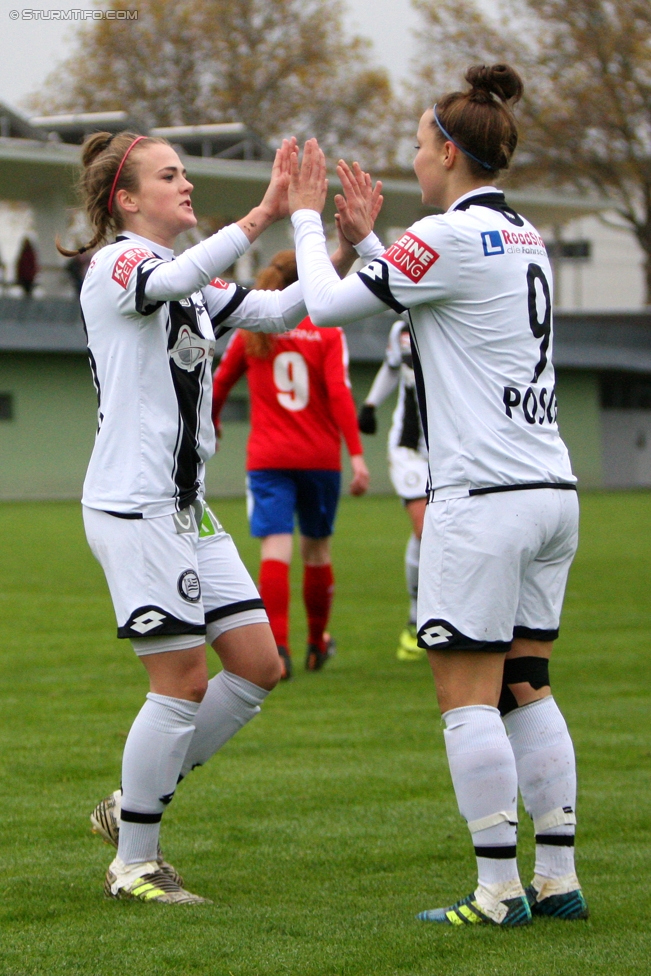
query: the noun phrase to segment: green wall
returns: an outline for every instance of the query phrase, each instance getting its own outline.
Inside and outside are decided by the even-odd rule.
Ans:
[[[0,358],[0,392],[13,394],[14,419],[0,421],[0,498],[80,498],[85,469],[92,449],[96,420],[96,400],[86,357],[79,355],[31,354],[1,353]],[[558,376],[559,420],[562,435],[568,444],[574,469],[583,488],[602,486],[601,440],[597,375],[589,372],[560,370]],[[244,488],[245,453],[248,422],[225,422],[221,449],[208,465],[207,489],[210,496],[242,496]],[[378,434],[362,437],[367,463],[371,473],[371,493],[393,493],[387,470],[386,441],[395,398],[391,397],[378,411]],[[354,397],[358,405],[363,402],[377,369],[375,364],[353,364],[350,371]],[[246,383],[243,379],[233,391],[234,396],[247,397]],[[344,448],[344,486],[350,480],[350,470]]]
[[[97,413],[97,402],[87,358],[79,355],[21,354],[2,353],[0,357],[0,392],[13,395],[14,416],[12,420],[0,420],[0,499],[80,498],[86,468],[93,445]]]
[[[557,374],[557,395],[559,406],[558,422],[560,431],[569,451],[574,473],[579,478],[579,488],[597,488],[603,486],[601,425],[600,417],[599,378],[597,373],[577,370],[559,370]]]

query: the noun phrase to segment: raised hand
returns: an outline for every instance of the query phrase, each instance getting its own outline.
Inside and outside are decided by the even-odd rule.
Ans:
[[[381,209],[383,201],[381,180],[374,187],[370,175],[362,170],[358,162],[354,162],[352,170],[345,161],[339,160],[337,171],[345,195],[337,194],[334,199],[338,212],[337,225],[344,237],[353,244],[359,244],[373,229],[375,220]]]
[[[291,153],[291,175],[289,189],[289,212],[292,213],[300,209],[310,209],[321,213],[325,204],[328,185],[326,177],[326,168],[325,157],[316,139],[310,139],[305,143],[302,161],[299,167],[298,152]]]
[[[284,139],[276,154],[272,169],[271,180],[260,205],[269,215],[271,222],[288,216],[289,212],[288,201],[288,192],[291,175],[291,163],[292,155],[297,153],[297,140],[292,136],[290,139]]]

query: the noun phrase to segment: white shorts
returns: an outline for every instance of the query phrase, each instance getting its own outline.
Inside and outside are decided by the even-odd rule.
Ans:
[[[418,598],[418,623],[419,645],[430,650],[469,650],[508,651],[513,637],[550,641],[557,639],[566,581],[578,543],[578,497],[574,490],[537,489],[501,492],[435,501],[427,505],[421,547]]]
[[[402,498],[407,501],[426,497],[428,477],[428,460],[421,455],[418,451],[407,447],[390,447],[388,451],[389,472],[392,483],[397,494]]]
[[[114,606],[118,627],[117,637],[131,639],[137,654],[141,655],[198,646],[206,640],[210,643],[227,631],[246,624],[269,622],[256,587],[242,561],[232,540],[209,509],[196,504],[176,514],[147,519],[125,519],[83,506],[84,525],[90,548],[104,570]]]

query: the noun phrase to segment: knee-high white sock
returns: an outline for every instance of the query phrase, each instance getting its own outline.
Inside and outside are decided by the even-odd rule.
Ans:
[[[181,775],[185,776],[195,766],[204,764],[216,752],[240,729],[259,713],[261,705],[269,692],[245,679],[227,671],[222,671],[209,681],[206,694],[195,717],[195,731],[183,763]]]
[[[421,543],[419,539],[412,533],[409,538],[406,548],[405,555],[405,571],[407,590],[410,600],[410,613],[409,622],[416,625],[417,615],[418,579],[420,552]]]
[[[477,860],[480,885],[488,886],[519,882],[516,855],[517,829],[517,776],[514,756],[498,709],[484,705],[472,705],[447,711],[443,716],[446,726],[444,736],[450,770],[460,812],[467,822],[473,838]]]
[[[194,719],[200,704],[196,702],[149,693],[146,701],[132,725],[124,750],[122,770],[122,799],[118,854],[124,864],[156,861],[160,823],[164,809],[173,797],[182,763],[194,732]]]
[[[574,849],[576,790],[576,769],[573,745],[564,719],[553,698],[549,696],[507,713],[504,721],[516,760],[519,784],[525,807],[533,820],[536,837],[536,859],[535,874],[547,878],[556,878],[575,873]]]

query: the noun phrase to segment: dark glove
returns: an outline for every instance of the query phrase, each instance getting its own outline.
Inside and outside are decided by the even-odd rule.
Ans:
[[[358,426],[360,431],[365,434],[375,434],[377,430],[377,425],[375,407],[370,404],[363,404],[360,409],[358,415]]]

